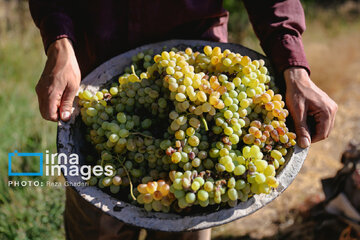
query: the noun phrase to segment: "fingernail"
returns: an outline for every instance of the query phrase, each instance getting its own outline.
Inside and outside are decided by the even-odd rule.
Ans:
[[[303,148],[305,148],[309,147],[310,143],[308,138],[306,137],[301,137],[299,141],[299,146]]]
[[[70,116],[70,112],[66,111],[64,113],[63,111],[61,116],[62,120],[67,121],[65,120],[69,120]]]

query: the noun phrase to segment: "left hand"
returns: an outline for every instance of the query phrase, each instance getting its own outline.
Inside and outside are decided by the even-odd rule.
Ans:
[[[45,65],[42,75],[36,87],[36,91],[38,98],[40,112],[44,119],[52,121],[57,121],[60,119],[67,122],[70,118],[74,99],[80,84],[81,78],[81,74],[73,47],[69,39],[63,38],[52,43],[49,47],[47,53],[48,58]]]
[[[300,147],[305,148],[316,142],[324,139],[328,137],[334,125],[335,117],[338,107],[336,103],[323,91],[312,82],[306,70],[300,67],[294,67],[284,70],[284,76],[286,84],[286,103],[295,123],[295,129],[297,136],[297,141]],[[307,117],[309,115],[314,117],[316,124],[316,131],[312,137],[311,137],[307,123]]]

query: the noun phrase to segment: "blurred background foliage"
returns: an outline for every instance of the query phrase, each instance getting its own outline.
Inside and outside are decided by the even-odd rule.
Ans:
[[[7,154],[16,150],[23,152],[56,152],[56,124],[43,120],[39,114],[36,95],[34,89],[42,71],[46,58],[38,31],[31,20],[26,0],[0,0],[0,154],[1,158],[0,165],[0,239],[64,239],[64,230],[62,216],[64,208],[64,189],[57,187],[8,187],[8,180],[37,180],[41,182],[54,181],[63,181],[63,177],[7,177]],[[356,93],[360,77],[358,73],[360,57],[353,48],[359,52],[359,15],[360,9],[358,1],[332,0],[307,0],[302,2],[306,11],[308,31],[304,37],[305,47],[313,72],[312,79],[338,101],[340,107],[339,112],[343,112],[347,117],[338,119],[332,138],[313,148],[306,163],[297,179],[302,179],[301,186],[296,186],[300,181],[295,181],[293,185],[296,190],[310,188],[309,194],[320,191],[319,179],[334,174],[339,166],[338,161],[339,152],[331,146],[342,146],[358,132],[353,130],[360,116],[350,108],[359,100],[348,92]],[[239,221],[213,229],[213,237],[220,238],[231,236],[240,239],[250,239],[249,236],[259,239],[265,236],[276,236],[280,226],[272,224],[287,215],[283,207],[284,202],[290,207],[296,207],[304,197],[300,198],[291,188],[273,204],[261,211],[261,216],[254,215],[241,222],[242,229],[233,226]],[[242,1],[236,0],[224,0],[224,7],[230,11],[229,40],[261,52],[259,44],[248,20]],[[21,163],[13,163],[13,170],[18,171],[35,171],[40,167],[29,159]],[[320,167],[316,165],[321,159],[325,159]],[[294,199],[294,194],[299,201],[287,202]],[[324,57],[328,60],[332,58],[336,61],[326,62]],[[337,51],[336,57],[332,52],[332,48]],[[327,149],[327,155],[322,154]],[[260,223],[263,227],[259,228]]]

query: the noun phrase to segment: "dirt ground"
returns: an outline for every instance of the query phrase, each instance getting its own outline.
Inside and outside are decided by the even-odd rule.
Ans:
[[[335,126],[329,138],[321,142],[313,144],[310,149],[309,154],[299,174],[287,190],[273,202],[250,216],[217,228],[213,229],[213,237],[218,238],[247,236],[257,239],[276,235],[280,231],[294,224],[294,220],[291,216],[291,209],[298,209],[303,206],[305,200],[314,199],[322,199],[323,195],[320,180],[334,175],[341,166],[340,157],[347,143],[352,139],[360,140],[360,113],[358,109],[360,101],[360,39],[359,24],[335,26],[331,26],[331,31],[315,23],[304,35],[304,42],[306,53],[312,70],[311,79],[338,103],[339,108],[337,113]]]

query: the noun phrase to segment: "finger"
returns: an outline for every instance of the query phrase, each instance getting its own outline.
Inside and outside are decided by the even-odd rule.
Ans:
[[[59,103],[61,98],[61,94],[55,93],[54,92],[49,95],[47,94],[42,93],[40,89],[36,89],[36,91],[38,95],[39,109],[42,116],[45,120],[54,121],[58,121],[58,111]]]
[[[331,126],[330,131],[334,128],[335,122],[336,116],[335,118],[338,109],[338,105],[334,102],[334,106],[332,118],[332,122]]]
[[[72,112],[72,108],[75,96],[76,96],[77,88],[73,86],[69,85],[65,89],[61,102],[60,112],[61,120],[66,121],[68,121],[70,118]]]
[[[59,117],[58,114],[59,104],[59,100],[61,96],[60,97],[58,93],[57,95],[54,95],[50,96],[49,100],[45,107],[43,108],[46,110],[47,118],[45,119],[52,121],[58,121]]]
[[[297,110],[294,115],[294,119],[295,129],[297,136],[298,145],[303,148],[306,148],[310,146],[311,140],[311,139],[309,131],[307,124],[307,110],[305,106],[300,104]]]
[[[314,143],[322,140],[326,138],[329,134],[331,127],[332,123],[331,116],[330,114],[322,113],[317,113],[319,114],[315,115],[316,125],[316,131],[313,137],[312,138],[312,142],[314,142]]]

